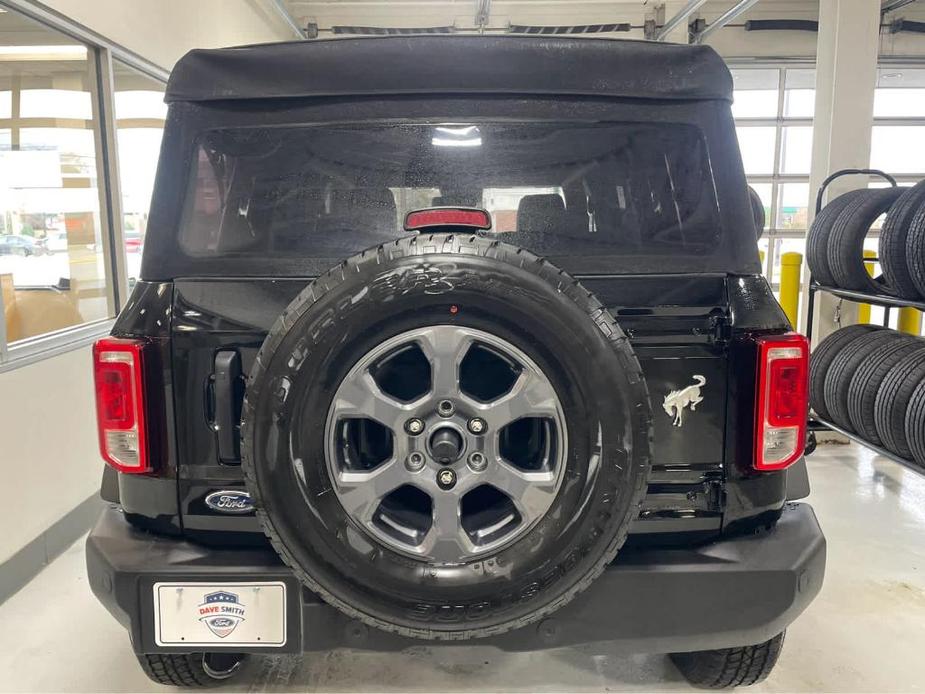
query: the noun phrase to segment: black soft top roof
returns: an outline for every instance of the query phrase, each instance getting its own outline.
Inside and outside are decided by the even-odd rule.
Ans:
[[[732,78],[723,61],[709,46],[693,46],[629,40],[502,36],[426,36],[422,35],[316,40],[190,51],[177,63],[169,79],[165,100],[169,102],[333,96],[417,94],[492,94],[581,95],[673,100],[732,99]]]

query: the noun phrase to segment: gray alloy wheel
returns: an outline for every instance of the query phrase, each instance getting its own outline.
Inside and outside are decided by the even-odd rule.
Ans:
[[[440,563],[459,563],[498,549],[520,538],[547,513],[562,483],[567,448],[565,418],[552,383],[532,359],[511,343],[481,330],[455,325],[438,325],[410,330],[382,343],[360,358],[337,388],[327,419],[325,431],[328,468],[336,495],[354,523],[395,551]]]

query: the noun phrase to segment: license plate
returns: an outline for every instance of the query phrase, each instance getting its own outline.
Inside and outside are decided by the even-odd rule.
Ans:
[[[286,586],[283,582],[225,583],[208,584],[193,583],[159,582],[153,585],[155,628],[155,643],[160,646],[230,647],[249,646],[281,647],[286,644]]]

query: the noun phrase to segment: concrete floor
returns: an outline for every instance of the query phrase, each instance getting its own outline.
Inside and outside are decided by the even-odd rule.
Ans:
[[[911,692],[925,689],[925,478],[853,445],[821,447],[810,459],[813,504],[828,539],[828,570],[823,592],[789,631],[781,662],[770,679],[751,692]],[[235,691],[425,692],[430,691],[604,692],[617,691],[684,691],[690,689],[664,656],[614,657],[571,649],[511,655],[484,648],[456,648],[437,651],[426,649],[399,655],[378,655],[340,651],[312,657],[273,657],[254,662]],[[169,691],[148,681],[136,665],[125,632],[91,596],[84,574],[82,541],[46,569],[31,584],[0,607],[0,691]]]

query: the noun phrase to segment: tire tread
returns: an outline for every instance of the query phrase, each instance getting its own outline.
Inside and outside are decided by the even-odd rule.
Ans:
[[[875,417],[875,403],[878,391],[887,373],[908,355],[925,345],[921,339],[908,335],[891,331],[894,339],[881,350],[870,355],[860,364],[851,380],[848,397],[848,414],[853,430],[865,440],[877,445],[882,443],[877,431]]]
[[[824,401],[832,422],[856,433],[849,415],[849,400],[851,393],[851,384],[858,369],[871,355],[881,353],[888,343],[896,339],[898,334],[891,330],[876,330],[862,335],[840,349],[836,354],[825,376],[824,387]]]
[[[203,653],[193,653],[191,654],[139,654],[137,657],[142,669],[149,678],[155,682],[163,685],[181,687],[205,687],[216,686],[222,682],[213,678],[207,674],[202,663]]]
[[[921,466],[925,467],[925,380],[921,380],[916,387],[911,396],[909,406],[906,412],[904,426],[906,438],[914,460]]]
[[[875,423],[878,435],[886,448],[904,458],[911,458],[912,454],[905,434],[906,416],[914,390],[921,380],[925,379],[925,347],[910,353],[887,373],[877,393],[875,404]]]
[[[913,255],[909,251],[922,246],[921,242],[916,243],[916,239],[912,238],[917,219],[922,217],[925,212],[925,180],[905,191],[897,200],[887,215],[880,233],[878,253],[884,279],[884,288],[888,293],[907,299],[915,299],[925,296],[925,277],[923,277],[921,286],[915,280],[915,274],[913,266]]]
[[[828,240],[827,259],[836,286],[841,288],[879,293],[886,289],[882,278],[871,278],[865,266],[863,256],[863,244],[871,226],[878,217],[889,210],[904,190],[899,188],[863,190],[842,209],[832,226]]]
[[[880,326],[862,325],[853,325],[835,331],[822,340],[812,352],[810,360],[810,400],[812,408],[822,419],[830,419],[830,415],[825,402],[825,380],[830,367],[840,350],[855,340],[873,331],[882,330]]]
[[[767,678],[779,659],[784,639],[785,632],[757,645],[689,653],[672,654],[671,659],[690,683],[701,688],[720,689],[757,684]]]
[[[907,235],[905,239],[904,256],[912,284],[915,291],[909,298],[925,299],[925,199],[923,199],[919,206],[917,211],[910,223]]]
[[[841,211],[859,196],[863,194],[864,190],[854,190],[840,195],[826,204],[814,219],[808,232],[806,252],[807,256],[807,262],[814,280],[824,285],[830,286],[835,284],[835,280],[828,262],[827,252],[831,231]]]

